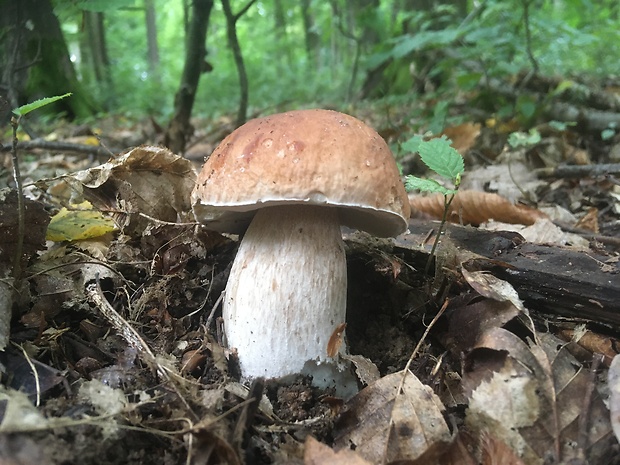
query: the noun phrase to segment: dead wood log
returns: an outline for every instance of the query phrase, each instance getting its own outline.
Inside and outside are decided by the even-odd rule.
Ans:
[[[570,80],[570,84],[561,92],[560,97],[562,100],[576,104],[580,104],[593,109],[618,113],[620,112],[620,96],[606,91],[595,86],[591,87],[582,83]],[[559,87],[568,81],[560,77],[552,76],[544,76],[539,74],[535,74],[530,76],[527,82],[527,88],[540,93],[549,94],[556,91]],[[524,72],[520,78],[525,78]]]
[[[530,310],[545,315],[552,315],[559,319],[595,323],[620,331],[620,266],[612,258],[589,251],[585,252],[550,246],[525,243],[519,233],[507,232],[493,232],[450,224],[447,228],[447,234],[442,240],[444,247],[455,247],[462,252],[470,252],[470,256],[463,265],[469,269],[484,270],[510,283]],[[438,224],[434,222],[410,220],[409,233],[395,239],[396,250],[421,251],[419,244],[431,244],[435,237],[428,232],[437,230]],[[427,254],[430,247],[423,249]]]
[[[607,128],[620,126],[620,112],[601,110],[589,107],[584,107],[583,103],[577,102],[577,103],[561,101],[559,97],[549,102],[545,108],[545,112],[548,119],[565,122],[576,122],[579,128],[586,131],[593,132],[599,132]],[[522,89],[509,85],[505,81],[497,79],[492,79],[487,82],[488,87],[491,91],[508,98],[515,99],[519,96],[527,92],[540,96],[539,100],[542,100],[545,95],[532,89],[527,88]]]

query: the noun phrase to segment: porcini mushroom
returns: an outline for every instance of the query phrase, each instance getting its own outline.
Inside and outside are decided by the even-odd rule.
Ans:
[[[384,140],[371,128],[356,118],[334,111],[316,109],[293,111],[252,120],[237,129],[221,142],[203,166],[192,194],[192,204],[197,219],[215,231],[244,234],[230,272],[223,305],[224,328],[229,348],[236,348],[243,378],[276,378],[299,373],[310,373],[318,385],[338,384],[338,357],[328,357],[327,347],[330,336],[345,322],[347,276],[341,224],[383,237],[394,236],[406,231],[409,214],[408,199],[392,154]],[[343,343],[339,352],[347,352]]]

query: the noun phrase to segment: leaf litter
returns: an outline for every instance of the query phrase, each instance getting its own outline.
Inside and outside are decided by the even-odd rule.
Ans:
[[[425,247],[406,249],[359,234],[346,240],[351,284],[347,335],[363,389],[349,401],[318,390],[302,378],[290,384],[266,382],[262,391],[238,384],[234,352],[222,346],[218,304],[236,246],[235,239],[211,233],[194,224],[188,201],[194,178],[191,163],[155,146],[131,150],[95,168],[36,183],[51,212],[86,199],[119,229],[111,236],[81,240],[76,236],[46,247],[38,235],[28,232],[25,259],[30,271],[30,287],[19,300],[28,310],[11,324],[11,343],[0,357],[3,385],[0,392],[0,459],[8,460],[21,450],[24,463],[181,463],[250,463],[363,464],[367,463],[450,464],[499,463],[617,463],[618,388],[617,363],[612,361],[607,382],[603,382],[605,365],[598,364],[591,345],[577,346],[583,336],[558,339],[546,329],[556,327],[530,310],[515,289],[491,275],[457,267],[465,257],[440,251],[432,294],[418,271],[425,265]],[[533,207],[525,208],[487,193],[464,193],[464,203],[454,210],[454,220],[477,224],[518,209],[518,224],[532,224],[548,215]],[[526,149],[526,156],[550,167],[553,162],[539,146]],[[472,147],[481,127],[464,128],[463,147]],[[46,223],[50,215],[41,209],[34,223]],[[445,302],[446,313],[424,330]],[[0,255],[4,275],[9,268],[9,255]],[[583,227],[594,220],[574,218]],[[618,271],[612,255],[609,273]],[[615,353],[611,348],[606,356],[610,361]],[[342,343],[336,333],[333,345]]]

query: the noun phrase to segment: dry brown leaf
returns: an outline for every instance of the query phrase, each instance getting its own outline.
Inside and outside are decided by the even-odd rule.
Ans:
[[[610,366],[611,362],[618,353],[619,341],[614,338],[588,330],[582,331],[576,331],[572,329],[563,329],[558,332],[558,336],[567,341],[573,341],[580,347],[586,350],[590,360],[593,353],[601,354],[603,358],[602,362],[607,366]]]
[[[484,434],[481,438],[482,465],[525,465],[523,461],[515,454],[513,450],[504,443],[493,436],[489,434]]]
[[[334,330],[328,341],[327,350],[326,350],[328,357],[334,358],[340,349],[342,345],[344,336],[344,332],[346,328],[346,323],[340,323]]]
[[[546,214],[536,209],[521,205],[516,205],[496,194],[475,191],[463,190],[457,193],[451,205],[447,220],[451,222],[476,225],[492,220],[515,224],[532,224],[539,218],[547,218]],[[424,196],[409,195],[410,204],[413,212],[421,212],[441,220],[444,209],[444,196],[439,194]]]
[[[590,377],[576,359],[572,357],[561,341],[549,334],[538,334],[539,345],[527,344],[515,335],[501,328],[493,328],[482,336],[477,345],[481,352],[475,350],[470,353],[466,365],[472,370],[464,373],[464,385],[471,376],[478,384],[471,393],[466,423],[474,431],[492,434],[500,441],[510,446],[526,464],[541,464],[549,460],[557,462],[568,461],[585,456],[591,465],[608,463],[612,437],[610,424],[605,406],[598,395]],[[474,360],[481,355],[488,358],[489,350],[504,354],[506,362],[489,377],[488,364],[479,364]],[[486,370],[486,374],[475,373],[481,369]],[[584,404],[584,398],[589,397],[591,402]],[[469,381],[470,389],[475,384]]]
[[[399,460],[387,463],[389,465],[479,465],[479,461],[474,457],[472,452],[476,449],[473,439],[460,430],[459,433],[450,444],[440,443],[436,443],[432,446],[422,455],[414,460]]]
[[[608,373],[608,384],[610,392],[609,403],[611,424],[615,436],[618,441],[620,441],[620,356],[616,356],[612,361]]]
[[[376,365],[369,359],[358,354],[353,355],[345,354],[341,354],[342,358],[352,363],[352,364],[355,369],[355,373],[359,381],[365,386],[369,385],[380,378],[380,374]]]
[[[595,233],[599,233],[598,214],[600,213],[596,207],[591,207],[586,214],[580,219],[575,226],[578,228],[586,229]]]
[[[509,301],[500,301],[489,299],[482,299],[478,298],[473,302],[452,308],[447,316],[448,320],[448,336],[451,342],[453,342],[458,353],[467,353],[476,343],[480,335],[494,327],[501,327],[514,318],[519,314],[519,310]]]
[[[518,294],[512,285],[506,281],[498,278],[487,272],[481,271],[474,271],[470,272],[463,268],[461,270],[463,276],[470,286],[474,289],[481,295],[490,299],[501,302],[510,302],[521,312],[528,313],[520,299]]]
[[[384,377],[362,390],[347,403],[348,409],[340,418],[334,432],[336,449],[354,448],[365,459],[375,463],[389,462],[399,460],[413,460],[421,456],[433,445],[450,442],[450,433],[442,415],[443,406],[430,387],[424,385],[411,373],[407,373],[401,394],[396,393],[403,379],[403,372],[398,372]]]
[[[441,135],[446,135],[452,142],[451,144],[459,153],[464,154],[473,146],[481,130],[481,124],[477,123],[465,123],[458,125],[445,128]]]
[[[233,447],[224,439],[217,434],[207,429],[202,429],[193,433],[193,439],[191,465],[206,465],[210,463],[216,463],[224,465],[240,465],[242,463]]]
[[[311,436],[308,436],[305,442],[304,457],[304,465],[371,465],[371,462],[369,462],[360,457],[356,452],[346,449],[336,452],[328,446],[321,443]]]
[[[80,193],[96,207],[100,210],[118,212],[115,218],[120,227],[125,227],[125,235],[135,231],[139,237],[153,222],[141,216],[143,214],[156,219],[169,222],[186,221],[194,221],[191,211],[190,195],[195,183],[195,172],[190,161],[174,154],[164,147],[142,146],[131,150],[102,165],[64,177],[76,193]]]
[[[579,249],[587,249],[589,246],[589,241],[580,235],[563,231],[550,220],[546,218],[538,218],[533,225],[526,226],[492,221],[480,226],[481,229],[493,231],[512,231],[517,232],[524,238],[526,242],[540,244],[567,246]]]

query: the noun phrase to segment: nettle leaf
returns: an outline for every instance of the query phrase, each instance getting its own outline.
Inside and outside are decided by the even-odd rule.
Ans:
[[[453,189],[449,189],[443,186],[433,179],[429,179],[421,178],[414,176],[405,176],[405,187],[407,191],[418,190],[423,192],[436,193],[440,193],[444,195],[455,194],[457,191]]]
[[[450,145],[451,141],[444,136],[422,142],[419,146],[419,153],[422,160],[427,166],[427,167],[441,176],[453,180],[464,173],[464,164],[463,157]]]
[[[419,135],[415,135],[406,141],[401,144],[401,147],[403,151],[414,153],[418,152],[420,144],[424,141],[423,136]]]
[[[18,116],[24,116],[29,113],[35,110],[52,103],[72,95],[72,93],[67,93],[63,95],[45,98],[40,99],[25,105],[19,107],[13,110],[13,113]]]

